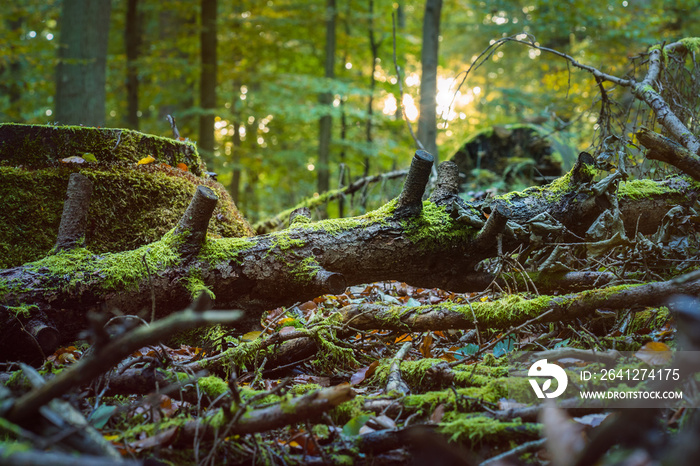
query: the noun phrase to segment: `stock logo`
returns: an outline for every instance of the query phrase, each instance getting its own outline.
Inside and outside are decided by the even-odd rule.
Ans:
[[[568,383],[568,379],[564,369],[557,365],[548,363],[546,359],[542,359],[533,363],[528,372],[528,376],[533,377],[551,377],[543,383],[541,388],[535,379],[528,379],[531,385],[538,398],[555,398],[561,395],[566,389]],[[548,392],[552,382],[552,378],[557,379],[557,389],[552,392]]]

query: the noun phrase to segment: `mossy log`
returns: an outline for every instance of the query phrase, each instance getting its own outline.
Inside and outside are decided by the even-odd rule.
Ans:
[[[406,193],[377,210],[360,217],[312,222],[304,215],[296,216],[289,229],[271,234],[241,238],[216,238],[202,234],[207,227],[203,221],[189,223],[200,232],[171,230],[160,240],[133,250],[119,253],[97,254],[85,248],[63,251],[34,262],[0,272],[0,338],[5,358],[13,357],[12,348],[28,349],[19,343],[25,336],[22,323],[33,316],[40,315],[58,330],[62,342],[70,342],[87,326],[86,317],[88,311],[136,314],[153,308],[156,316],[162,316],[186,307],[198,295],[206,292],[213,300],[215,309],[242,309],[246,312],[239,326],[244,331],[257,324],[263,311],[311,299],[323,294],[342,292],[345,286],[389,279],[401,280],[417,286],[440,287],[458,292],[474,290],[474,284],[468,280],[479,261],[497,255],[499,246],[505,251],[528,243],[530,235],[511,220],[522,223],[546,211],[572,231],[583,231],[606,208],[609,191],[616,189],[612,183],[604,191],[591,182],[593,168],[584,156],[571,173],[548,186],[495,199],[485,208],[491,212],[488,220],[479,208],[484,206],[467,203],[458,196],[451,181],[457,167],[450,161],[440,166],[441,187],[429,201],[423,201],[415,194],[426,187],[410,183],[405,186]],[[642,202],[649,198],[659,198],[657,208],[666,212],[682,200],[687,204],[697,197],[698,189],[694,184],[678,182],[681,187],[642,191],[627,188],[628,194],[620,196],[620,204]],[[430,164],[423,163],[426,154],[419,154],[420,159],[411,170],[430,171]],[[410,179],[428,181],[424,173],[418,173]],[[28,337],[32,347],[39,346]],[[631,226],[638,221],[629,218]]]
[[[241,215],[223,186],[203,173],[203,166],[194,144],[123,129],[7,124],[0,124],[0,198],[4,201],[0,213],[0,268],[17,266],[44,257],[56,244],[69,178],[78,173],[93,185],[92,193],[83,229],[83,244],[95,253],[127,251],[158,240],[177,222],[199,184],[214,190],[219,199],[211,223],[210,234],[226,237],[252,236],[252,229]],[[149,155],[155,159],[150,163],[137,163]]]

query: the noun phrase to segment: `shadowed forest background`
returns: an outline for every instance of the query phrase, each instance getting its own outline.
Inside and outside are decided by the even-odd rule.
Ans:
[[[196,142],[210,170],[215,171],[244,215],[254,223],[319,192],[319,185],[333,189],[362,177],[407,167],[414,145],[396,103],[402,100],[408,120],[416,127],[419,111],[422,33],[425,3],[406,1],[214,1],[111,1],[111,12],[99,34],[107,36],[104,117],[79,123],[97,126],[131,128],[158,135],[171,135],[165,116],[172,113],[182,136]],[[563,59],[512,43],[500,48],[458,88],[466,69],[492,41],[524,32],[534,35],[538,44],[555,49],[609,73],[623,76],[629,68],[629,59],[650,45],[687,36],[697,29],[693,1],[597,2],[476,2],[450,1],[441,6],[437,66],[437,144],[439,161],[450,158],[470,134],[493,125],[530,122],[543,127],[571,149],[563,152],[567,170],[580,150],[590,149],[596,137],[599,106],[598,88],[586,73],[572,70]],[[25,1],[5,4],[0,25],[0,121],[34,123],[77,123],[57,120],[55,112],[56,73],[61,29],[61,1]],[[376,185],[345,203],[343,215],[361,213],[396,195],[401,181],[385,186]],[[203,24],[216,28],[215,80],[203,70]],[[319,121],[325,117],[331,122],[327,174],[319,162]],[[393,56],[392,11],[396,18],[396,61],[402,72],[404,96],[400,94]],[[329,216],[338,216],[338,201],[328,205]],[[494,180],[484,180],[481,189],[490,187]],[[335,42],[332,50],[327,50],[328,36]],[[99,2],[101,11],[110,6],[105,0]],[[90,26],[71,23],[70,29]],[[328,24],[331,19],[334,26],[329,36]],[[331,75],[327,71],[327,60],[331,61]]]

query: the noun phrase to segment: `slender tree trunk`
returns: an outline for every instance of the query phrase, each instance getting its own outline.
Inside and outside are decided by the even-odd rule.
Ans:
[[[15,53],[16,45],[10,43],[9,58],[9,63],[5,66],[0,65],[0,76],[7,74],[3,80],[9,84],[0,85],[0,95],[6,95],[10,104],[6,112],[7,117],[12,121],[16,122],[20,122],[24,121],[21,115],[21,98],[22,80],[21,73],[22,67],[20,62],[15,59]],[[18,35],[25,19],[18,11],[11,11],[10,19],[6,20],[6,26],[12,35]],[[18,10],[20,8],[14,7]]]
[[[401,32],[405,29],[406,23],[405,14],[403,6],[403,0],[398,1],[395,11],[396,21],[397,37],[401,37]],[[399,90],[398,86],[396,86],[395,97],[397,100],[397,104],[394,116],[396,120],[403,120],[402,109],[402,101],[401,103],[402,96]],[[402,55],[397,54],[397,61],[396,65],[400,67],[404,61]],[[398,49],[398,38],[397,40],[396,48]]]
[[[110,0],[64,0],[61,15],[61,26],[56,77],[55,119],[62,124],[81,124],[95,126],[103,126],[105,122],[105,81],[109,22],[111,7]]]
[[[213,154],[215,142],[214,137],[214,129],[216,102],[217,70],[217,31],[216,27],[217,13],[217,0],[201,0],[201,34],[200,38],[201,50],[200,100],[200,106],[202,110],[199,120],[199,142],[198,146],[201,153],[210,161]]]
[[[234,118],[233,124],[232,147],[232,156],[231,160],[233,166],[231,182],[229,188],[234,203],[238,206],[240,195],[241,167],[241,148],[240,123],[237,118]]]
[[[437,75],[440,17],[442,5],[442,0],[426,0],[423,27],[423,42],[421,54],[422,72],[420,90],[420,114],[418,124],[417,136],[427,151],[434,155],[436,164],[438,160],[436,140],[437,134],[436,102],[437,86]]]
[[[373,103],[374,93],[376,86],[376,80],[374,74],[376,67],[378,56],[379,43],[376,41],[374,26],[374,0],[369,0],[369,23],[368,32],[372,63],[370,75],[370,93],[368,98],[367,111],[368,112],[366,124],[366,141],[370,149],[373,144],[373,138],[372,134],[373,124]],[[369,176],[370,166],[370,157],[366,155],[364,166],[364,177]]]
[[[329,190],[329,172],[330,150],[332,131],[332,116],[329,114],[322,116],[319,122],[318,177],[318,189],[319,193],[323,193]],[[324,73],[325,77],[331,79],[335,77],[334,71],[336,47],[336,23],[337,13],[335,0],[327,0],[326,23],[326,39],[325,52]],[[333,94],[330,92],[324,92],[319,97],[319,102],[323,105],[332,106]],[[326,217],[325,207],[319,211],[322,217]]]
[[[126,74],[127,108],[126,123],[127,127],[138,130],[139,128],[139,84],[137,60],[140,54],[142,45],[142,24],[143,16],[139,11],[139,0],[128,0],[127,6],[125,30]]]

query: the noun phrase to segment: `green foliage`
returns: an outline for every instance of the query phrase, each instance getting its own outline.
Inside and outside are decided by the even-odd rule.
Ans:
[[[331,145],[331,187],[335,189],[343,163],[346,183],[363,175],[368,162],[370,174],[408,166],[414,145],[406,126],[392,106],[399,95],[393,57],[391,14],[398,4],[388,0],[375,0],[373,13],[365,2],[338,4],[335,80],[323,78],[325,1],[277,0],[273,2],[218,2],[219,76],[216,122],[217,149],[206,162],[232,194],[250,221],[268,217],[316,193],[318,119],[329,112],[333,117],[333,137]],[[494,125],[537,120],[547,131],[556,130],[561,141],[584,150],[596,138],[599,104],[591,105],[599,90],[588,73],[572,70],[563,59],[521,45],[507,44],[497,49],[484,65],[472,71],[455,96],[462,74],[491,41],[525,32],[535,37],[537,42],[594,65],[605,64],[605,71],[623,76],[629,72],[628,59],[653,44],[692,35],[699,28],[695,2],[689,0],[607,3],[499,0],[495,2],[445,2],[442,13],[438,99],[443,112],[455,95],[452,112],[439,126],[440,160],[448,159],[473,131]],[[171,135],[164,114],[175,115],[182,137],[198,140],[198,116],[203,113],[198,101],[200,24],[198,3],[185,1],[159,2],[143,1],[139,2],[142,36],[140,55],[134,62],[139,78],[139,130],[158,135]],[[0,121],[42,123],[52,122],[55,65],[61,1],[27,0],[6,5],[0,31]],[[125,30],[127,2],[112,2],[107,77],[107,127],[124,127],[127,123]],[[423,2],[404,1],[397,30],[396,56],[404,79],[404,92],[418,103]],[[361,213],[395,196],[400,182],[358,194],[349,213],[350,202],[345,202],[345,215]],[[371,23],[378,45],[378,60],[372,64],[369,33]],[[327,91],[333,95],[333,106],[321,105],[317,95]],[[328,208],[331,216],[338,213],[337,201]],[[367,136],[367,122],[372,119],[371,141]],[[375,90],[370,90],[370,75],[376,76]],[[611,90],[613,98],[621,98],[621,90]],[[367,104],[373,98],[371,117]],[[241,179],[234,187],[234,173]]]

